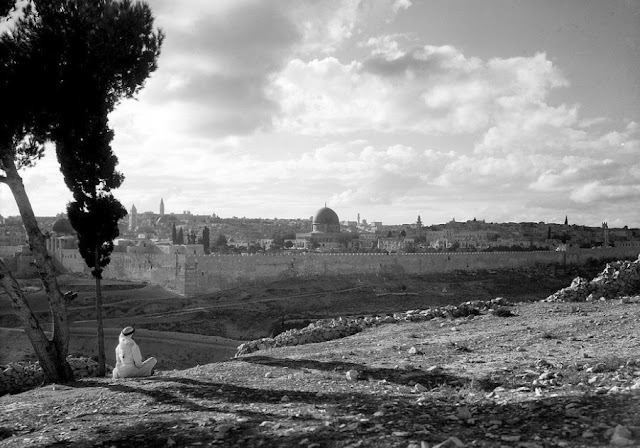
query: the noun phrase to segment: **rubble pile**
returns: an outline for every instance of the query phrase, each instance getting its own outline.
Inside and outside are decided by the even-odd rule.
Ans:
[[[549,302],[573,302],[598,300],[602,298],[608,300],[618,297],[636,295],[640,293],[640,255],[636,261],[619,261],[608,263],[603,271],[597,276],[593,280],[589,281],[581,277],[576,277],[569,287],[560,290],[546,298],[544,301]]]
[[[44,378],[44,374],[38,362],[12,362],[7,365],[0,366],[0,396],[8,393],[12,394],[27,390],[42,384]],[[82,357],[77,358],[69,356],[67,360],[71,367],[74,374],[74,378],[79,378],[91,376],[97,376],[98,368],[98,363],[90,358]]]
[[[293,329],[282,333],[273,338],[264,338],[247,342],[240,345],[235,356],[239,356],[261,350],[285,346],[291,346],[322,342],[345,337],[362,331],[366,328],[383,324],[403,322],[411,322],[431,320],[437,317],[452,318],[466,317],[472,315],[477,315],[484,311],[495,309],[509,304],[502,298],[497,298],[490,301],[469,301],[456,306],[435,307],[422,310],[411,310],[404,312],[399,312],[392,315],[349,318],[321,319],[301,329]]]

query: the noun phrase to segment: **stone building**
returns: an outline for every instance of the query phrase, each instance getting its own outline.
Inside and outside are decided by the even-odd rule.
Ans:
[[[47,250],[52,254],[59,254],[64,249],[77,249],[77,235],[69,220],[65,218],[60,218],[55,221],[52,226],[49,238],[47,240]]]
[[[348,248],[353,238],[351,234],[340,232],[340,221],[338,216],[335,211],[325,206],[317,211],[312,221],[312,231],[309,233],[296,233],[295,247],[299,249],[310,249],[327,250]]]
[[[85,262],[78,250],[78,246],[77,233],[67,218],[59,218],[53,224],[50,233],[46,242],[47,249],[54,259],[54,265],[62,272],[68,269],[74,272],[82,272],[86,266]]]

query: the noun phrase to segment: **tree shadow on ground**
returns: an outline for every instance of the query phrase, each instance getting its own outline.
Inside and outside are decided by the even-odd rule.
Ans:
[[[421,402],[420,395],[390,396],[350,391],[341,393],[318,394],[293,390],[261,390],[187,378],[159,377],[151,381],[166,382],[166,388],[158,393],[132,383],[106,386],[122,392],[145,394],[172,409],[143,414],[121,415],[121,424],[111,421],[101,422],[98,415],[91,433],[64,446],[86,446],[101,440],[104,446],[129,447],[151,447],[172,445],[170,438],[178,446],[213,444],[222,447],[247,446],[307,446],[315,443],[322,447],[342,446],[360,442],[362,446],[406,447],[412,441],[425,441],[431,444],[439,443],[453,434],[467,444],[475,440],[484,441],[477,446],[499,446],[503,436],[520,436],[519,443],[536,443],[542,446],[562,445],[569,446],[607,446],[603,429],[597,429],[599,424],[609,424],[633,415],[638,406],[637,399],[628,395],[575,395],[538,398],[523,393],[521,401],[505,403],[499,398],[466,403],[457,396],[426,396]],[[580,414],[588,418],[594,433],[589,440],[584,440]],[[459,414],[460,407],[466,407],[470,415]],[[278,403],[285,394],[291,399],[285,403]]]

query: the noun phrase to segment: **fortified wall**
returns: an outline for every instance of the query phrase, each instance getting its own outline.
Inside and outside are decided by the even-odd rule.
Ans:
[[[584,264],[588,259],[623,258],[637,258],[640,251],[640,246],[634,246],[591,249],[570,249],[565,252],[545,251],[519,252],[435,253],[405,254],[309,253],[289,253],[273,255],[210,255],[113,253],[110,263],[103,273],[104,278],[126,280],[156,284],[174,292],[185,295],[204,294],[234,287],[251,282],[267,281],[276,279],[301,278],[324,275],[367,274],[418,274],[444,272],[459,270],[500,269],[551,264]],[[65,248],[61,261],[69,271],[89,273],[89,269],[66,252]]]
[[[187,291],[185,287],[185,255],[177,254],[161,254],[155,253],[151,254],[114,252],[111,256],[111,262],[103,272],[103,278],[136,281],[159,285],[171,291],[181,294],[194,294]],[[84,267],[87,273],[88,268]]]

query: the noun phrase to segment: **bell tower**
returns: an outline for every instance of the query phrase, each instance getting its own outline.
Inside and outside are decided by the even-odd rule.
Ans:
[[[137,210],[135,206],[135,204],[133,204],[129,214],[129,231],[134,231],[136,230],[138,226],[137,215]]]
[[[608,224],[607,222],[603,222],[602,225],[604,241],[604,247],[608,247],[610,244],[610,238]]]

